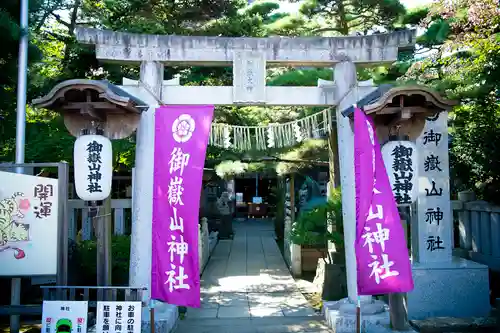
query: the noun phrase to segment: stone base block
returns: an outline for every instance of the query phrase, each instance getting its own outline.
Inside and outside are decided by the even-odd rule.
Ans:
[[[487,266],[461,258],[453,257],[453,261],[436,263],[413,263],[413,277],[416,288],[408,294],[408,316],[410,320],[419,320],[431,317],[484,317],[489,315],[491,309],[489,298],[489,278]]]
[[[346,299],[334,302],[327,302],[329,301],[323,302],[325,319],[332,330],[337,333],[349,333],[356,332],[356,305],[351,303]],[[361,314],[360,318],[361,322],[361,333],[384,333],[393,332],[390,328],[390,318],[387,305],[380,301],[374,301],[371,303],[361,305]],[[409,327],[407,332],[415,332]]]
[[[154,315],[155,317],[155,333],[168,333],[172,332],[176,326],[178,318],[178,310],[177,306],[169,304],[156,302]],[[151,333],[150,318],[150,312],[148,307],[144,308],[143,307],[142,318],[141,333]]]

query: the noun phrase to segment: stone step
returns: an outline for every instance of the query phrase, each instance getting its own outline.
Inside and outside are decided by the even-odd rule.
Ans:
[[[297,333],[301,332],[324,333],[332,333],[325,322],[323,317],[319,316],[308,316],[306,317],[273,317],[251,318],[228,318],[226,319],[212,318],[207,319],[203,318],[197,319],[193,318],[191,319],[187,318],[183,320],[179,320],[175,333],[267,333]]]
[[[421,333],[498,333],[499,331],[496,318],[492,316],[493,317],[481,318],[465,318],[443,317],[436,317],[423,320],[414,320],[410,321],[411,326]]]

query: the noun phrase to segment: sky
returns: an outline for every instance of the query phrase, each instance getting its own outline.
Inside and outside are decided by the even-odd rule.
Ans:
[[[412,8],[427,4],[432,2],[432,0],[401,0],[402,3],[408,8]],[[297,11],[299,6],[300,6],[300,3],[292,3],[292,4],[287,1],[280,1],[281,5],[280,6],[283,11],[292,12],[293,12]]]

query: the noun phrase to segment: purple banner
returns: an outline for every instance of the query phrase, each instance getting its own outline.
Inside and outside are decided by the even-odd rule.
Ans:
[[[356,234],[355,247],[357,263],[357,273],[358,295],[372,295],[411,291],[414,287],[413,283],[411,267],[406,240],[397,207],[382,157],[379,143],[374,129],[373,122],[366,116],[364,112],[357,108],[354,114],[354,134],[355,166],[356,200]]]
[[[162,106],[156,110],[155,124],[154,183],[153,197],[151,297],[174,305],[193,307],[200,307],[200,280],[198,242],[199,232],[199,203],[206,150],[214,110],[214,106]]]

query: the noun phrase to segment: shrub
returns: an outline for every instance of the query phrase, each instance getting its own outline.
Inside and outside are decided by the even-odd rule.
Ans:
[[[310,200],[306,204],[302,209],[298,217],[292,226],[291,235],[291,239],[294,244],[316,246],[325,247],[328,241],[332,241],[338,249],[343,247],[343,236],[342,213],[341,196],[339,190],[335,190],[327,200],[322,197],[317,197]],[[333,226],[329,232],[329,226]]]
[[[97,244],[95,240],[89,240],[87,241],[82,241],[77,244],[76,254],[72,268],[77,269],[78,273],[74,282],[79,282],[74,284],[91,286],[96,284],[97,248]],[[128,285],[129,273],[130,247],[130,236],[112,236],[112,284],[116,286],[124,286]]]
[[[275,187],[273,187],[272,192],[275,198],[276,206],[275,204],[276,209],[274,221],[275,234],[278,240],[283,240],[284,236],[284,221],[285,199],[285,191],[282,183],[280,183]]]

